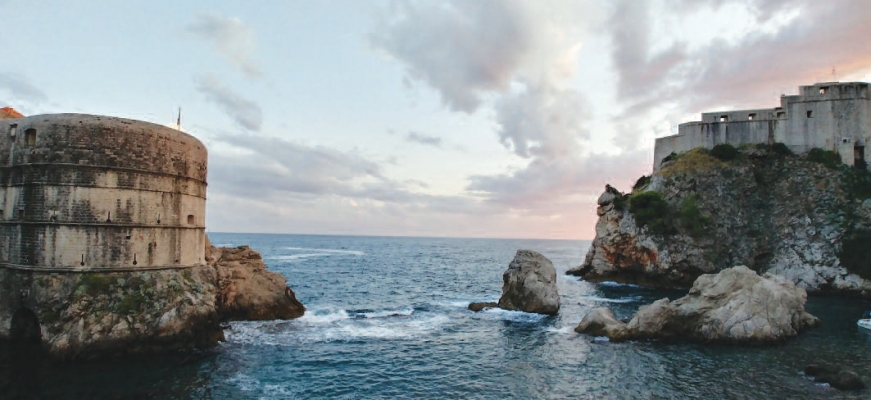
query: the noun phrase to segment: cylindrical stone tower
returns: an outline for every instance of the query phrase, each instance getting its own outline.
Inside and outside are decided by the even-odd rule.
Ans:
[[[0,264],[6,268],[41,271],[61,270],[143,270],[187,267],[204,263],[207,150],[199,140],[183,132],[157,124],[112,117],[75,114],[57,114],[0,120]]]

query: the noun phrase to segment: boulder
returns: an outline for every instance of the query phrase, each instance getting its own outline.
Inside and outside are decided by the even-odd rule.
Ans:
[[[502,295],[497,303],[500,308],[508,310],[520,310],[526,312],[554,315],[559,311],[560,301],[557,286],[555,269],[551,261],[539,253],[529,250],[518,250],[514,258],[503,275],[503,284]]]
[[[814,382],[827,383],[832,387],[841,390],[859,390],[864,388],[865,386],[860,377],[853,371],[842,368],[824,364],[810,364],[804,368],[805,375],[814,377]]]
[[[207,263],[215,268],[217,275],[217,309],[222,320],[265,320],[298,318],[304,314],[305,308],[296,298],[294,293],[287,284],[286,279],[281,274],[267,270],[260,254],[247,246],[241,246],[234,248],[219,248],[209,245],[206,254]]]
[[[579,333],[584,333],[596,336],[606,336],[612,341],[620,341],[624,339],[628,336],[628,332],[626,324],[615,317],[610,309],[604,307],[600,307],[592,310],[585,315],[582,320],[574,330]]]
[[[486,308],[493,308],[498,307],[498,303],[494,302],[473,302],[469,304],[468,308],[472,311],[477,312],[481,311]]]
[[[694,283],[692,288],[686,296],[672,302],[667,299],[661,299],[649,305],[641,307],[626,326],[626,336],[621,333],[611,339],[644,338],[663,338],[688,339],[705,342],[752,344],[779,342],[795,336],[803,330],[817,326],[820,320],[805,311],[806,292],[784,277],[767,274],[761,277],[745,266],[737,266],[714,274],[702,275]]]

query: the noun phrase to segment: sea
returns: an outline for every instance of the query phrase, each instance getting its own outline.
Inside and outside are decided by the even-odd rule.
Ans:
[[[38,357],[23,358],[7,345],[0,349],[0,398],[13,399],[830,399],[871,398],[871,389],[845,393],[814,381],[801,372],[806,364],[824,362],[850,367],[871,386],[871,335],[854,324],[870,304],[866,301],[833,297],[811,297],[806,308],[822,320],[822,326],[784,344],[762,347],[632,341],[620,343],[573,332],[584,314],[594,307],[610,307],[618,318],[629,318],[639,307],[664,297],[675,299],[686,294],[681,290],[666,291],[610,282],[589,283],[563,273],[581,262],[591,242],[560,240],[430,238],[209,233],[212,243],[221,246],[249,245],[261,253],[269,269],[282,273],[308,311],[301,319],[228,323],[225,341],[210,351],[109,361],[61,363]],[[556,317],[493,309],[475,313],[467,309],[469,301],[496,301],[501,293],[502,275],[518,249],[531,249],[546,255],[556,266],[562,307]]]

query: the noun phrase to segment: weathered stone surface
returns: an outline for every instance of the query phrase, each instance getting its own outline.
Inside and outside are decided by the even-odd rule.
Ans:
[[[498,307],[498,303],[494,302],[471,302],[468,307],[471,311],[478,312],[486,308],[494,308]]]
[[[697,153],[674,162],[658,171],[642,191],[658,191],[668,203],[673,215],[667,217],[674,230],[665,234],[653,233],[647,226],[637,227],[635,216],[624,206],[618,206],[618,198],[626,205],[628,198],[608,187],[600,198],[595,238],[582,264],[566,272],[590,281],[612,280],[656,287],[689,287],[698,276],[717,272],[735,265],[746,265],[757,271],[781,275],[811,293],[841,294],[871,297],[871,281],[860,270],[848,269],[838,256],[844,240],[853,232],[871,228],[871,203],[856,192],[850,169],[832,169],[800,157],[778,155],[765,148],[742,149],[736,159],[724,163],[704,153]],[[690,198],[695,201],[702,217],[706,219],[701,230],[695,232],[681,224],[678,217],[682,206]]]
[[[231,248],[217,248],[211,245],[208,254],[209,264],[214,266],[217,272],[217,305],[220,316],[225,320],[261,320],[298,318],[304,314],[305,308],[296,298],[294,293],[287,285],[285,277],[278,273],[268,271],[259,253],[246,246]]]
[[[551,261],[539,253],[529,250],[518,250],[514,258],[503,275],[503,285],[502,294],[498,303],[499,307],[508,310],[519,310],[527,312],[545,314],[556,314],[561,306],[556,281],[556,272]]]
[[[0,268],[0,293],[15,290],[16,296],[4,296],[0,302],[0,309],[14,312],[0,312],[0,339],[29,339],[41,342],[52,356],[68,359],[103,358],[130,354],[160,352],[209,347],[223,339],[221,320],[294,318],[302,315],[305,310],[288,287],[283,276],[266,270],[259,254],[246,246],[231,249],[210,247],[207,252],[209,264],[186,269],[173,269],[153,271],[108,271],[100,273],[29,273]],[[31,333],[34,337],[11,337],[20,332]]]
[[[795,336],[803,330],[817,326],[820,320],[805,311],[806,292],[783,277],[767,274],[763,278],[743,265],[713,274],[703,275],[698,278],[687,295],[673,302],[665,298],[646,306],[642,306],[625,327],[626,333],[616,328],[614,340],[657,338],[687,339],[705,342],[752,344],[779,342]],[[601,332],[611,337],[607,329]]]
[[[810,364],[804,368],[805,375],[814,377],[815,382],[827,383],[832,387],[841,390],[859,390],[866,387],[858,374],[851,370],[842,367],[838,367],[824,364]]]
[[[612,341],[621,341],[628,337],[628,332],[626,324],[615,317],[610,309],[602,307],[591,310],[586,314],[574,330],[579,333],[584,333],[596,336],[606,336]]]

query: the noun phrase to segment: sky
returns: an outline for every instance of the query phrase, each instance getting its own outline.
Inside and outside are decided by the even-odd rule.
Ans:
[[[676,134],[679,123],[698,120],[700,112],[778,106],[780,95],[797,93],[797,86],[829,81],[871,81],[871,3],[864,0],[669,0],[563,1],[559,0],[229,1],[0,0],[0,106],[11,106],[27,115],[70,112],[116,116],[172,125],[181,106],[183,129],[205,143],[209,150],[207,231],[229,232],[458,237],[589,239],[595,237],[596,201],[607,183],[627,192],[639,176],[651,173],[654,138]]]

